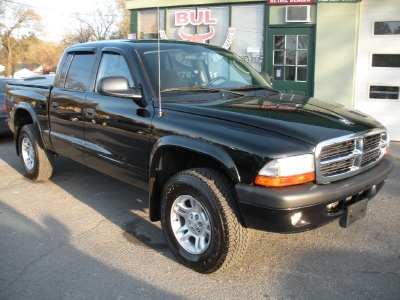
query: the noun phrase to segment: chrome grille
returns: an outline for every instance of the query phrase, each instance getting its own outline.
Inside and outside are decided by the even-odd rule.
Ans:
[[[342,157],[345,157],[349,155],[354,151],[355,147],[355,141],[345,141],[345,142],[323,147],[320,155],[321,157],[321,161],[325,161],[330,159]]]
[[[381,154],[381,153],[380,149],[376,149],[374,150],[369,152],[363,155],[362,162],[361,166],[364,166],[374,162],[378,160]]]
[[[366,170],[378,163],[384,155],[387,144],[387,133],[383,130],[375,130],[361,134],[357,134],[336,139],[329,140],[319,144],[316,150],[316,174],[318,183],[326,183],[346,178]]]
[[[354,165],[354,159],[346,159],[348,160],[339,161],[334,163],[326,164],[321,166],[321,173],[324,177],[331,176],[344,173],[350,171],[352,166]]]

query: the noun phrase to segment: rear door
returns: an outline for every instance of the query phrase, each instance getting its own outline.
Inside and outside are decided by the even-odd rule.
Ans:
[[[56,78],[55,85],[51,93],[49,110],[51,127],[50,136],[51,142],[55,151],[60,154],[73,159],[81,163],[85,162],[82,150],[82,146],[84,141],[83,114],[84,102],[87,94],[88,84],[92,75],[92,68],[95,58],[95,49],[88,49],[84,48],[66,54],[63,58],[62,69],[58,78]]]

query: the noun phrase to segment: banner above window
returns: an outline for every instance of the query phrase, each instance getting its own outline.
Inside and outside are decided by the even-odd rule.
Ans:
[[[357,3],[363,1],[361,0],[267,0],[267,3],[270,5],[304,5],[316,3]]]
[[[313,4],[314,0],[267,0],[267,3],[270,5],[298,5]]]
[[[363,1],[361,0],[314,0],[314,3],[357,3]]]

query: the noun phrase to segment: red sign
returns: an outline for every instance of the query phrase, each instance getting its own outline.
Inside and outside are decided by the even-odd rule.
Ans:
[[[211,10],[205,9],[203,10],[199,10],[196,16],[196,12],[195,10],[183,11],[176,11],[175,14],[175,25],[178,26],[184,26],[189,24],[194,25],[198,25],[203,24],[208,25],[212,25],[217,23],[217,20],[211,18]]]
[[[313,0],[267,0],[267,3],[270,5],[298,5],[313,4]]]

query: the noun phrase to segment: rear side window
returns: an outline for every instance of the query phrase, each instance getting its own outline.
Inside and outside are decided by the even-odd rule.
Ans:
[[[64,88],[74,90],[82,91],[86,91],[88,87],[88,83],[89,77],[91,73],[91,68],[95,55],[92,53],[75,53],[73,54],[68,54],[68,55],[62,67],[62,68],[59,80],[59,84],[60,88]]]

